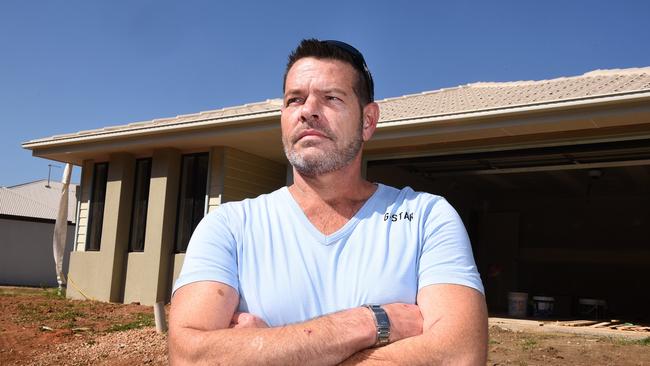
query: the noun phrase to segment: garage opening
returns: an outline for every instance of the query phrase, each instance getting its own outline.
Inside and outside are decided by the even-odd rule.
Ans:
[[[485,287],[489,311],[494,315],[506,314],[508,310],[508,294],[512,292],[528,293],[528,315],[550,315],[557,318],[581,318],[588,317],[619,318],[637,322],[649,322],[650,294],[648,290],[650,266],[650,140],[637,140],[568,146],[561,146],[403,159],[368,161],[367,179],[399,187],[408,185],[415,189],[444,196],[459,212],[469,232],[475,256]],[[534,313],[542,302],[541,298],[553,303],[551,314]]]

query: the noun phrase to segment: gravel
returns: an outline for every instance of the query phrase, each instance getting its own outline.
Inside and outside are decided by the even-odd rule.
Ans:
[[[69,342],[49,346],[50,352],[38,354],[31,364],[36,365],[137,365],[143,364],[150,365],[167,365],[167,335],[156,333],[155,328],[147,327],[148,328],[102,334],[89,339],[81,339]]]

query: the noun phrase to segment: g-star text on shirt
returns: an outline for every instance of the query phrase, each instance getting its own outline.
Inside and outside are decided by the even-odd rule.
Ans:
[[[395,222],[399,220],[407,220],[412,221],[413,219],[414,214],[412,211],[411,213],[405,212],[400,212],[393,214],[389,213],[385,213],[384,217],[384,221],[388,221],[389,220],[393,222]]]

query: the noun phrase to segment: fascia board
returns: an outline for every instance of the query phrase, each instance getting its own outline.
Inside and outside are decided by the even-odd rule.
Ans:
[[[227,127],[239,124],[248,124],[260,120],[265,120],[275,117],[279,118],[280,114],[280,109],[271,111],[214,119],[210,119],[195,121],[187,121],[176,123],[166,123],[162,125],[148,125],[119,130],[100,130],[93,133],[83,134],[65,135],[60,137],[40,139],[24,142],[21,147],[28,149],[34,149],[71,144],[97,142],[117,138],[122,138],[143,137],[151,135],[156,135],[203,128],[212,126]]]

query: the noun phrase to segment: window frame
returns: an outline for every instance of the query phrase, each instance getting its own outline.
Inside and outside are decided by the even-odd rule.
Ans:
[[[91,187],[91,193],[88,214],[88,222],[86,230],[86,236],[85,251],[101,251],[101,238],[103,229],[103,225],[108,177],[109,163],[107,162],[103,162],[99,163],[95,163],[93,167],[93,171]],[[101,183],[101,189],[103,192],[103,199],[101,203],[101,212],[95,212],[96,206],[99,202],[98,201],[98,183]],[[105,170],[103,182],[98,182],[98,171],[103,166]],[[96,233],[92,228],[96,228]],[[99,225],[96,227],[93,225]]]
[[[205,216],[206,212],[207,195],[208,191],[208,184],[210,176],[210,152],[199,152],[197,153],[183,154],[181,157],[181,162],[176,212],[176,219],[174,237],[174,253],[185,253],[191,236],[201,219]],[[191,216],[189,233],[185,233],[184,238],[179,238],[181,227],[181,205],[185,186],[187,183],[184,179],[184,172],[186,163],[188,158],[205,158],[205,179],[198,179],[199,171],[196,162],[193,170],[187,174],[191,177],[192,188],[200,188],[191,190],[194,192],[192,199],[192,206],[190,210]],[[196,218],[197,207],[201,207],[201,216]],[[187,242],[183,243],[185,238]],[[201,195],[196,193],[202,193]]]
[[[129,235],[128,252],[145,252],[146,228],[150,189],[152,165],[152,158],[142,158],[135,161],[135,172],[134,176],[130,226]],[[138,212],[142,212],[141,217],[137,218],[142,228],[136,233],[134,233],[134,229],[136,222],[136,216]],[[148,168],[146,172],[141,172],[140,165],[146,163],[148,164]],[[133,241],[141,239],[141,245],[138,245]],[[139,193],[143,193],[144,195],[144,199],[139,199]],[[140,191],[141,184],[144,184],[143,191],[141,192]],[[137,206],[144,204],[144,208]],[[144,177],[140,175],[144,173]],[[142,238],[138,238],[141,234]],[[142,211],[138,210],[139,207]]]

